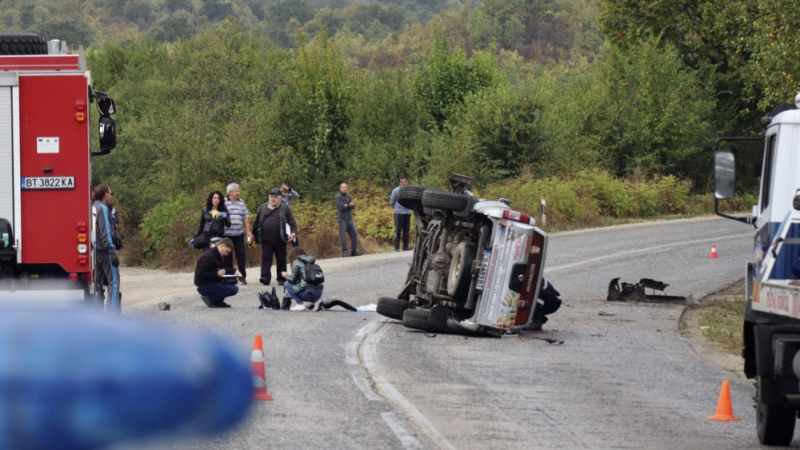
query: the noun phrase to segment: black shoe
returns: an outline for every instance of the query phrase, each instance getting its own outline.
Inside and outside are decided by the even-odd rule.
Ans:
[[[262,285],[268,286],[270,285],[270,281],[269,279],[261,278],[259,280]]]
[[[242,285],[247,285],[247,282],[245,278],[242,278],[238,281],[240,281]]]
[[[285,286],[285,282],[287,281],[283,280],[278,280],[277,284],[279,285],[277,286]]]
[[[342,257],[347,257],[349,256],[347,251],[343,251],[342,253]]]
[[[205,303],[207,307],[212,308],[216,307],[210,298],[206,296],[201,295],[201,300]]]
[[[404,246],[403,251],[406,251],[413,250],[413,247],[405,247]]]
[[[221,308],[230,308],[231,306],[231,305],[226,303],[224,300],[221,300],[215,303],[216,307]]]
[[[358,250],[353,250],[350,255],[353,256],[360,256],[363,254],[357,251]]]

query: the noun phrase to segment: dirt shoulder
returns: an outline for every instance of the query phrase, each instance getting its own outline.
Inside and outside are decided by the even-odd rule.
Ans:
[[[740,280],[722,290],[701,299],[697,304],[687,307],[681,318],[680,325],[681,335],[686,338],[691,346],[699,356],[717,366],[741,378],[745,378],[743,371],[743,365],[744,361],[740,354],[744,313],[744,280]]]

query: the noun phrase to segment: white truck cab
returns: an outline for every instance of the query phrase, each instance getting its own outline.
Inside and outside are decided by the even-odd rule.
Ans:
[[[766,126],[763,137],[718,139],[717,146],[723,141],[764,140],[764,151],[758,204],[753,207],[752,216],[746,218],[730,216],[719,212],[719,201],[732,198],[735,191],[735,157],[731,151],[716,151],[714,157],[715,208],[718,215],[756,226],[752,260],[746,265],[746,309],[743,334],[744,371],[747,377],[757,379],[757,433],[762,445],[789,445],[792,440],[797,415],[800,410],[800,108],[800,93],[795,100],[796,105],[781,105],[763,120]]]

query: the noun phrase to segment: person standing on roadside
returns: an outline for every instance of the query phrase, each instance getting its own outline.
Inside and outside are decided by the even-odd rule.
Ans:
[[[299,194],[294,190],[290,188],[287,184],[283,184],[280,188],[281,196],[281,202],[287,206],[287,207],[291,207],[291,202],[299,198]],[[299,239],[296,235],[295,238],[291,242],[292,246],[296,248],[299,246]]]
[[[282,203],[286,204],[286,206],[291,207],[291,202],[299,198],[299,194],[295,190],[290,188],[286,183],[280,186],[281,198]]]
[[[277,188],[270,190],[269,201],[260,206],[253,228],[256,239],[261,245],[262,249],[261,272],[260,282],[265,285],[269,285],[271,281],[271,267],[274,253],[276,261],[276,276],[279,286],[283,286],[286,280],[284,274],[287,268],[286,263],[287,252],[286,243],[296,237],[297,225],[290,208],[281,202],[281,191]]]
[[[199,226],[196,235],[205,234],[207,243],[203,246],[202,250],[208,249],[213,239],[220,239],[224,237],[225,228],[231,226],[231,220],[224,202],[222,193],[218,191],[214,191],[209,194],[206,202],[206,206],[202,208]]]
[[[401,187],[407,184],[407,177],[400,177],[399,186],[394,189],[390,196],[389,204],[394,208],[395,230],[395,251],[399,253],[400,249],[401,231],[402,233],[403,249],[404,251],[411,250],[409,246],[409,236],[411,217],[412,211],[406,208],[398,202],[398,194]]]
[[[254,239],[249,218],[249,212],[244,201],[239,197],[241,196],[240,187],[237,183],[230,183],[226,189],[227,195],[225,203],[230,221],[230,226],[224,230],[224,237],[228,238],[232,241],[233,247],[237,262],[238,270],[241,274],[240,282],[246,286],[246,266],[245,233],[248,240]],[[229,254],[223,258],[226,269],[233,269],[233,255]]]
[[[362,254],[357,251],[357,240],[358,236],[352,213],[355,205],[348,193],[348,187],[346,183],[342,183],[339,188],[339,193],[336,197],[335,201],[338,212],[339,234],[341,248],[343,257],[352,256],[359,256]],[[350,238],[352,251],[348,253],[345,236],[347,234]]]
[[[101,184],[94,189],[94,202],[92,207],[95,235],[95,265],[104,276],[97,276],[95,290],[103,298],[103,278],[109,282],[108,311],[121,312],[120,295],[119,257],[112,236],[112,231],[110,205],[112,194],[111,190],[107,185]]]

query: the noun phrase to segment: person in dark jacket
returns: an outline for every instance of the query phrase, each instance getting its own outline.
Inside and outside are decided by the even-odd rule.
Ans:
[[[320,301],[323,291],[324,285],[321,283],[317,285],[312,285],[306,282],[306,271],[309,264],[314,264],[316,260],[313,256],[308,255],[302,247],[294,247],[290,255],[291,267],[292,273],[287,277],[284,271],[283,276],[287,279],[285,287],[288,295],[298,303],[289,310],[296,311],[302,311],[308,308],[313,310],[314,302]],[[307,306],[304,302],[311,303]]]
[[[357,240],[358,236],[353,218],[352,211],[355,207],[354,203],[348,193],[348,187],[346,183],[342,183],[339,188],[339,193],[336,197],[335,201],[338,212],[339,232],[340,244],[343,257],[352,256],[359,256],[362,254],[357,251]],[[345,235],[349,235],[352,249],[349,253],[347,249]]]
[[[210,308],[227,308],[231,306],[223,300],[238,293],[238,286],[225,282],[224,275],[232,275],[241,276],[240,272],[224,268],[223,258],[228,256],[233,250],[233,242],[228,238],[223,238],[213,247],[206,250],[197,263],[194,279],[194,283],[204,303]]]
[[[254,236],[262,248],[261,275],[260,282],[265,285],[269,285],[271,281],[271,267],[273,258],[275,254],[278,285],[283,286],[285,282],[287,248],[286,243],[293,240],[296,236],[297,230],[297,225],[290,208],[281,202],[281,193],[279,189],[275,188],[270,191],[269,201],[260,206],[254,224]]]
[[[102,276],[96,276],[96,290],[102,299],[104,289],[103,284],[105,279],[109,283],[108,310],[117,312],[121,311],[120,298],[120,290],[119,260],[112,236],[112,219],[109,205],[111,201],[112,193],[108,185],[100,184],[94,190],[94,202],[92,207],[95,235],[94,249],[95,255],[95,264]]]
[[[221,192],[217,191],[213,191],[209,195],[206,202],[206,206],[202,209],[199,227],[196,235],[205,234],[207,243],[200,250],[207,250],[212,239],[224,237],[225,228],[231,227],[231,220],[226,206],[223,200],[224,198]]]
[[[556,312],[561,307],[562,303],[561,295],[552,284],[542,277],[540,287],[537,303],[541,305],[543,314],[540,319],[534,317],[531,321],[529,325],[524,328],[526,330],[539,331],[548,320],[547,316]]]

